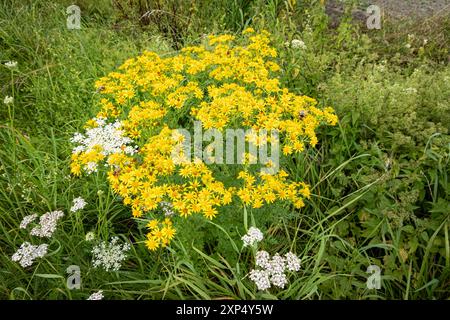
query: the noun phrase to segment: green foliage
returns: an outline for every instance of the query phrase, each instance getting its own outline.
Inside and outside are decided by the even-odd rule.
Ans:
[[[449,298],[450,260],[449,228],[450,198],[450,137],[450,70],[448,64],[449,20],[442,16],[416,25],[385,23],[382,30],[366,30],[352,21],[348,9],[337,28],[330,28],[330,21],[319,1],[216,1],[192,1],[192,6],[175,6],[178,1],[81,1],[82,30],[67,30],[65,10],[70,1],[17,1],[0,4],[0,61],[17,60],[19,68],[13,72],[0,65],[1,99],[10,94],[16,100],[11,108],[0,107],[0,252],[0,299],[84,299],[95,290],[103,289],[106,297],[121,299],[194,299],[217,298],[250,299],[443,299]],[[131,219],[131,214],[108,188],[105,177],[99,174],[81,182],[69,176],[70,145],[68,139],[95,112],[91,108],[96,97],[93,82],[145,48],[167,54],[182,45],[199,42],[205,33],[243,30],[246,26],[270,30],[279,53],[279,62],[283,69],[282,83],[294,92],[313,96],[336,109],[340,118],[338,127],[321,132],[319,146],[283,163],[291,175],[311,185],[312,196],[300,213],[289,207],[275,206],[247,211],[238,206],[225,207],[218,218],[209,223],[202,219],[186,221],[188,227],[180,230],[172,248],[150,253],[140,241],[144,236],[144,226]],[[260,248],[273,253],[296,252],[302,259],[302,268],[285,289],[262,294],[246,276],[254,266],[254,251],[242,248],[240,237],[245,233],[245,219],[250,226],[254,222],[266,235]],[[24,269],[9,259],[23,241],[32,241],[18,225],[25,215],[63,209],[67,214],[49,246],[50,254],[32,267]],[[106,240],[115,235],[133,243],[129,258],[119,272],[108,273],[92,268],[91,244],[85,241],[85,234],[92,230],[98,239]],[[73,263],[82,267],[82,290],[68,290],[65,283],[67,267]],[[373,263],[381,267],[383,287],[379,290],[366,289],[367,267]],[[68,214],[72,199],[79,196],[85,198],[89,204],[81,213]],[[167,13],[140,20],[141,16],[157,7]],[[286,46],[293,38],[304,41],[305,49]]]

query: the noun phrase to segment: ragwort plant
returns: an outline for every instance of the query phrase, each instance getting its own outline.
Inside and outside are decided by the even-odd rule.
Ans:
[[[269,33],[264,31],[259,34],[249,27],[243,33],[245,43],[241,45],[229,34],[208,37],[208,41],[200,45],[183,48],[179,54],[163,58],[152,52],[145,52],[139,57],[127,60],[118,70],[97,81],[96,86],[101,96],[99,100],[100,112],[86,124],[86,134],[77,133],[72,141],[77,144],[72,153],[71,174],[91,173],[99,170],[99,163],[105,163],[109,167],[108,180],[113,190],[122,198],[125,205],[130,206],[134,217],[147,222],[148,232],[145,244],[151,250],[167,246],[177,233],[172,220],[181,226],[182,222],[178,217],[185,218],[198,213],[210,220],[217,215],[220,207],[228,205],[236,198],[245,205],[256,209],[279,200],[290,203],[297,209],[304,207],[304,198],[310,198],[309,186],[305,183],[291,180],[283,168],[274,174],[256,171],[262,166],[270,168],[276,165],[270,161],[251,166],[248,154],[243,155],[245,160],[238,172],[226,168],[228,175],[244,182],[227,185],[217,178],[218,166],[210,165],[197,158],[192,161],[182,154],[179,159],[173,157],[173,149],[185,138],[175,132],[180,127],[192,129],[194,121],[201,121],[204,128],[223,131],[227,128],[234,128],[276,130],[280,132],[282,154],[286,157],[302,152],[307,144],[315,146],[318,141],[315,131],[322,124],[335,125],[338,119],[331,108],[320,109],[316,100],[306,96],[296,95],[281,87],[277,75],[280,68],[273,60],[278,52],[270,46]],[[274,145],[269,139],[248,132],[245,137],[247,142],[257,146]],[[175,217],[156,215],[160,203],[169,203],[176,213]]]

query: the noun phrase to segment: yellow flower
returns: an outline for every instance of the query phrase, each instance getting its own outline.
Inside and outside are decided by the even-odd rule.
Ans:
[[[137,218],[142,216],[142,210],[141,210],[137,208],[133,208],[132,213],[133,217],[136,217]]]
[[[146,247],[150,250],[156,250],[159,246],[159,242],[153,237],[150,238],[145,241]]]
[[[72,162],[71,165],[71,173],[77,176],[79,176],[81,173],[81,168],[80,164],[76,162]]]
[[[210,206],[207,207],[203,209],[203,213],[205,217],[211,220],[212,219],[217,215],[217,210],[213,208]]]
[[[164,227],[161,231],[163,235],[163,236],[169,240],[171,240],[174,236],[176,232],[175,229],[174,229],[170,227]]]
[[[292,152],[292,147],[288,145],[285,145],[283,148],[283,153],[284,155],[288,155],[292,154],[293,150]]]
[[[151,220],[147,223],[147,227],[151,230],[155,229],[158,225],[158,221],[154,219],[152,220]]]
[[[162,230],[159,229],[159,227],[155,227],[152,231],[151,234],[156,238],[154,239],[161,240],[164,236]]]

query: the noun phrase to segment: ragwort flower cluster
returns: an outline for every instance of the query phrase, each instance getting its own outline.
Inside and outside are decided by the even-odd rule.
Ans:
[[[282,87],[278,78],[279,66],[275,61],[278,52],[270,46],[269,34],[264,31],[258,34],[250,28],[243,32],[242,41],[229,34],[208,37],[208,43],[183,48],[178,54],[162,57],[155,53],[147,51],[137,57],[128,60],[114,72],[98,80],[96,84],[101,110],[94,119],[89,121],[87,135],[77,134],[73,141],[78,144],[73,151],[71,169],[74,175],[96,171],[101,161],[109,167],[108,178],[113,190],[122,197],[124,204],[131,206],[133,217],[153,217],[160,203],[169,203],[175,215],[160,218],[160,222],[151,222],[147,243],[150,250],[168,245],[175,231],[169,220],[175,216],[188,217],[194,214],[201,214],[210,220],[216,216],[220,207],[231,203],[235,197],[247,205],[257,208],[278,200],[291,202],[297,209],[304,206],[303,198],[308,198],[310,193],[308,186],[301,182],[290,181],[287,173],[283,169],[274,175],[261,173],[255,174],[245,165],[238,176],[242,185],[231,187],[216,179],[213,167],[198,159],[190,162],[178,161],[172,157],[172,150],[181,138],[175,134],[177,128],[192,125],[193,121],[200,121],[205,129],[214,128],[220,130],[231,128],[278,130],[281,138],[281,150],[285,157],[303,151],[306,145],[315,146],[318,142],[315,132],[320,124],[336,125],[337,119],[332,108],[319,109],[317,100],[306,96],[297,95]],[[247,141],[260,145],[270,143],[269,139],[259,139],[251,134],[247,134]],[[112,134],[104,136],[105,128]]]

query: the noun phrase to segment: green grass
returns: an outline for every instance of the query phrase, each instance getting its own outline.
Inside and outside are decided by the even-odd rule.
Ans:
[[[8,94],[16,99],[12,107],[0,106],[0,241],[0,299],[84,299],[101,288],[107,299],[447,299],[450,285],[449,204],[450,183],[449,178],[450,142],[449,138],[450,72],[442,43],[449,31],[447,21],[436,22],[441,28],[425,34],[431,43],[428,47],[402,52],[400,57],[391,53],[403,51],[405,38],[394,36],[395,25],[371,34],[345,23],[331,31],[318,1],[305,1],[293,8],[285,1],[232,1],[219,1],[214,8],[198,0],[195,14],[180,39],[164,33],[164,25],[174,21],[162,19],[141,25],[132,13],[127,16],[104,0],[97,3],[82,2],[82,30],[67,30],[65,10],[69,2],[35,1],[15,1],[0,4],[0,61],[17,60],[19,68],[13,72],[0,65],[1,100]],[[284,70],[282,81],[290,90],[313,96],[337,110],[341,123],[335,128],[321,130],[318,146],[283,164],[292,176],[311,185],[312,197],[300,212],[277,205],[258,210],[232,205],[211,222],[200,219],[187,223],[169,249],[149,252],[143,244],[144,230],[109,187],[104,172],[83,179],[71,177],[69,168],[71,149],[70,138],[87,120],[96,114],[94,81],[147,48],[163,54],[173,52],[176,40],[186,44],[199,42],[202,33],[240,30],[248,25],[268,29],[280,54],[278,59]],[[254,222],[266,233],[261,248],[273,253],[296,252],[302,259],[302,270],[289,278],[290,282],[286,289],[260,293],[246,275],[254,266],[254,251],[241,248],[245,221]],[[49,254],[27,269],[11,261],[11,256],[24,241],[39,243],[18,226],[25,215],[60,209],[66,214],[49,244]],[[106,240],[115,235],[133,244],[127,260],[118,272],[106,272],[92,267],[91,243],[85,241],[85,234],[92,230],[98,239]],[[383,287],[379,290],[366,289],[367,267],[372,264],[381,266]],[[71,265],[81,266],[82,290],[68,290],[66,269]],[[286,50],[283,43],[294,38],[302,38],[308,47],[305,52]],[[72,200],[80,195],[89,203],[85,210],[69,213]],[[404,92],[409,88],[417,89],[413,95]]]

